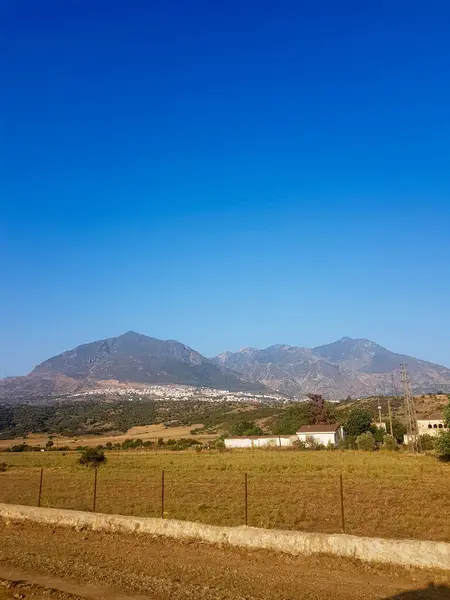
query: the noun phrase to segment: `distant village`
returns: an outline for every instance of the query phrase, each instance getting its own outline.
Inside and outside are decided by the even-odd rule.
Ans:
[[[281,394],[265,394],[253,392],[231,392],[227,390],[223,390],[211,388],[200,388],[191,386],[175,385],[154,385],[141,388],[131,387],[123,387],[115,386],[98,388],[76,393],[70,395],[71,398],[91,396],[114,396],[129,397],[129,400],[141,399],[144,397],[150,397],[155,400],[174,400],[181,401],[196,400],[208,402],[240,402],[244,403],[253,402],[259,403],[274,402],[288,402],[293,400]]]

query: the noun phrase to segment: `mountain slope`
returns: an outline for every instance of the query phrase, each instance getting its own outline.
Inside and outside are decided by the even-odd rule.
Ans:
[[[40,364],[28,376],[5,379],[0,384],[0,399],[17,395],[35,395],[53,393],[64,393],[91,387],[98,381],[111,380],[122,382],[149,384],[183,384],[202,387],[211,387],[235,391],[263,388],[260,384],[248,384],[237,375],[220,369],[209,360],[191,348],[175,341],[163,341],[130,331],[116,338],[111,338],[82,345],[47,360]]]
[[[347,337],[332,343],[311,349],[289,346],[274,346],[261,350],[246,348],[235,353],[226,352],[214,358],[213,362],[222,368],[231,369],[254,382],[259,382],[272,389],[290,394],[302,396],[309,392],[320,392],[330,397],[363,396],[394,393],[401,387],[399,372],[401,363],[407,363],[413,390],[421,393],[426,391],[435,392],[439,390],[450,391],[450,370],[442,366],[403,355],[394,353],[367,339],[353,339]]]

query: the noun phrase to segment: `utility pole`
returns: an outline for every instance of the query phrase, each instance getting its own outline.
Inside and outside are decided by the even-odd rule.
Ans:
[[[381,405],[378,405],[379,417],[379,426],[381,430],[383,428],[382,417],[381,409],[382,409]]]
[[[412,393],[406,364],[402,364],[402,379],[404,390],[404,399],[406,422],[408,443],[411,447],[413,453],[422,453],[422,446],[420,438],[417,428],[417,416],[415,407],[414,398]]]
[[[390,427],[390,434],[393,435],[393,423],[392,418],[391,403],[389,397],[388,400],[388,411]]]

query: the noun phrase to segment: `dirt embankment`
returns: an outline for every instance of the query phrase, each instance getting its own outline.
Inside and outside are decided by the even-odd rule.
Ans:
[[[168,600],[323,600],[331,598],[335,600],[360,600],[398,598],[450,598],[450,573],[438,571],[409,570],[384,566],[371,566],[355,561],[323,556],[315,557],[295,557],[263,551],[251,551],[192,542],[178,542],[169,539],[139,535],[107,534],[99,532],[81,531],[24,523],[0,522],[0,576],[10,587],[0,586],[0,600],[12,600],[12,598],[66,600],[119,600],[137,599]],[[425,590],[432,580],[441,589],[431,588]],[[13,582],[19,579],[22,583],[17,586]]]

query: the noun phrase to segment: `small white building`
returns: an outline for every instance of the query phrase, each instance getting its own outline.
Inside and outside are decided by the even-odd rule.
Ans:
[[[228,448],[256,448],[279,447],[291,447],[298,437],[294,435],[267,436],[261,435],[263,436],[237,436],[224,439],[225,447]]]
[[[344,439],[344,431],[342,426],[338,424],[320,424],[318,425],[309,425],[301,426],[297,432],[297,436],[299,440],[307,444],[310,439],[312,439],[316,442],[326,446],[331,443],[335,446],[337,446],[340,440]]]

